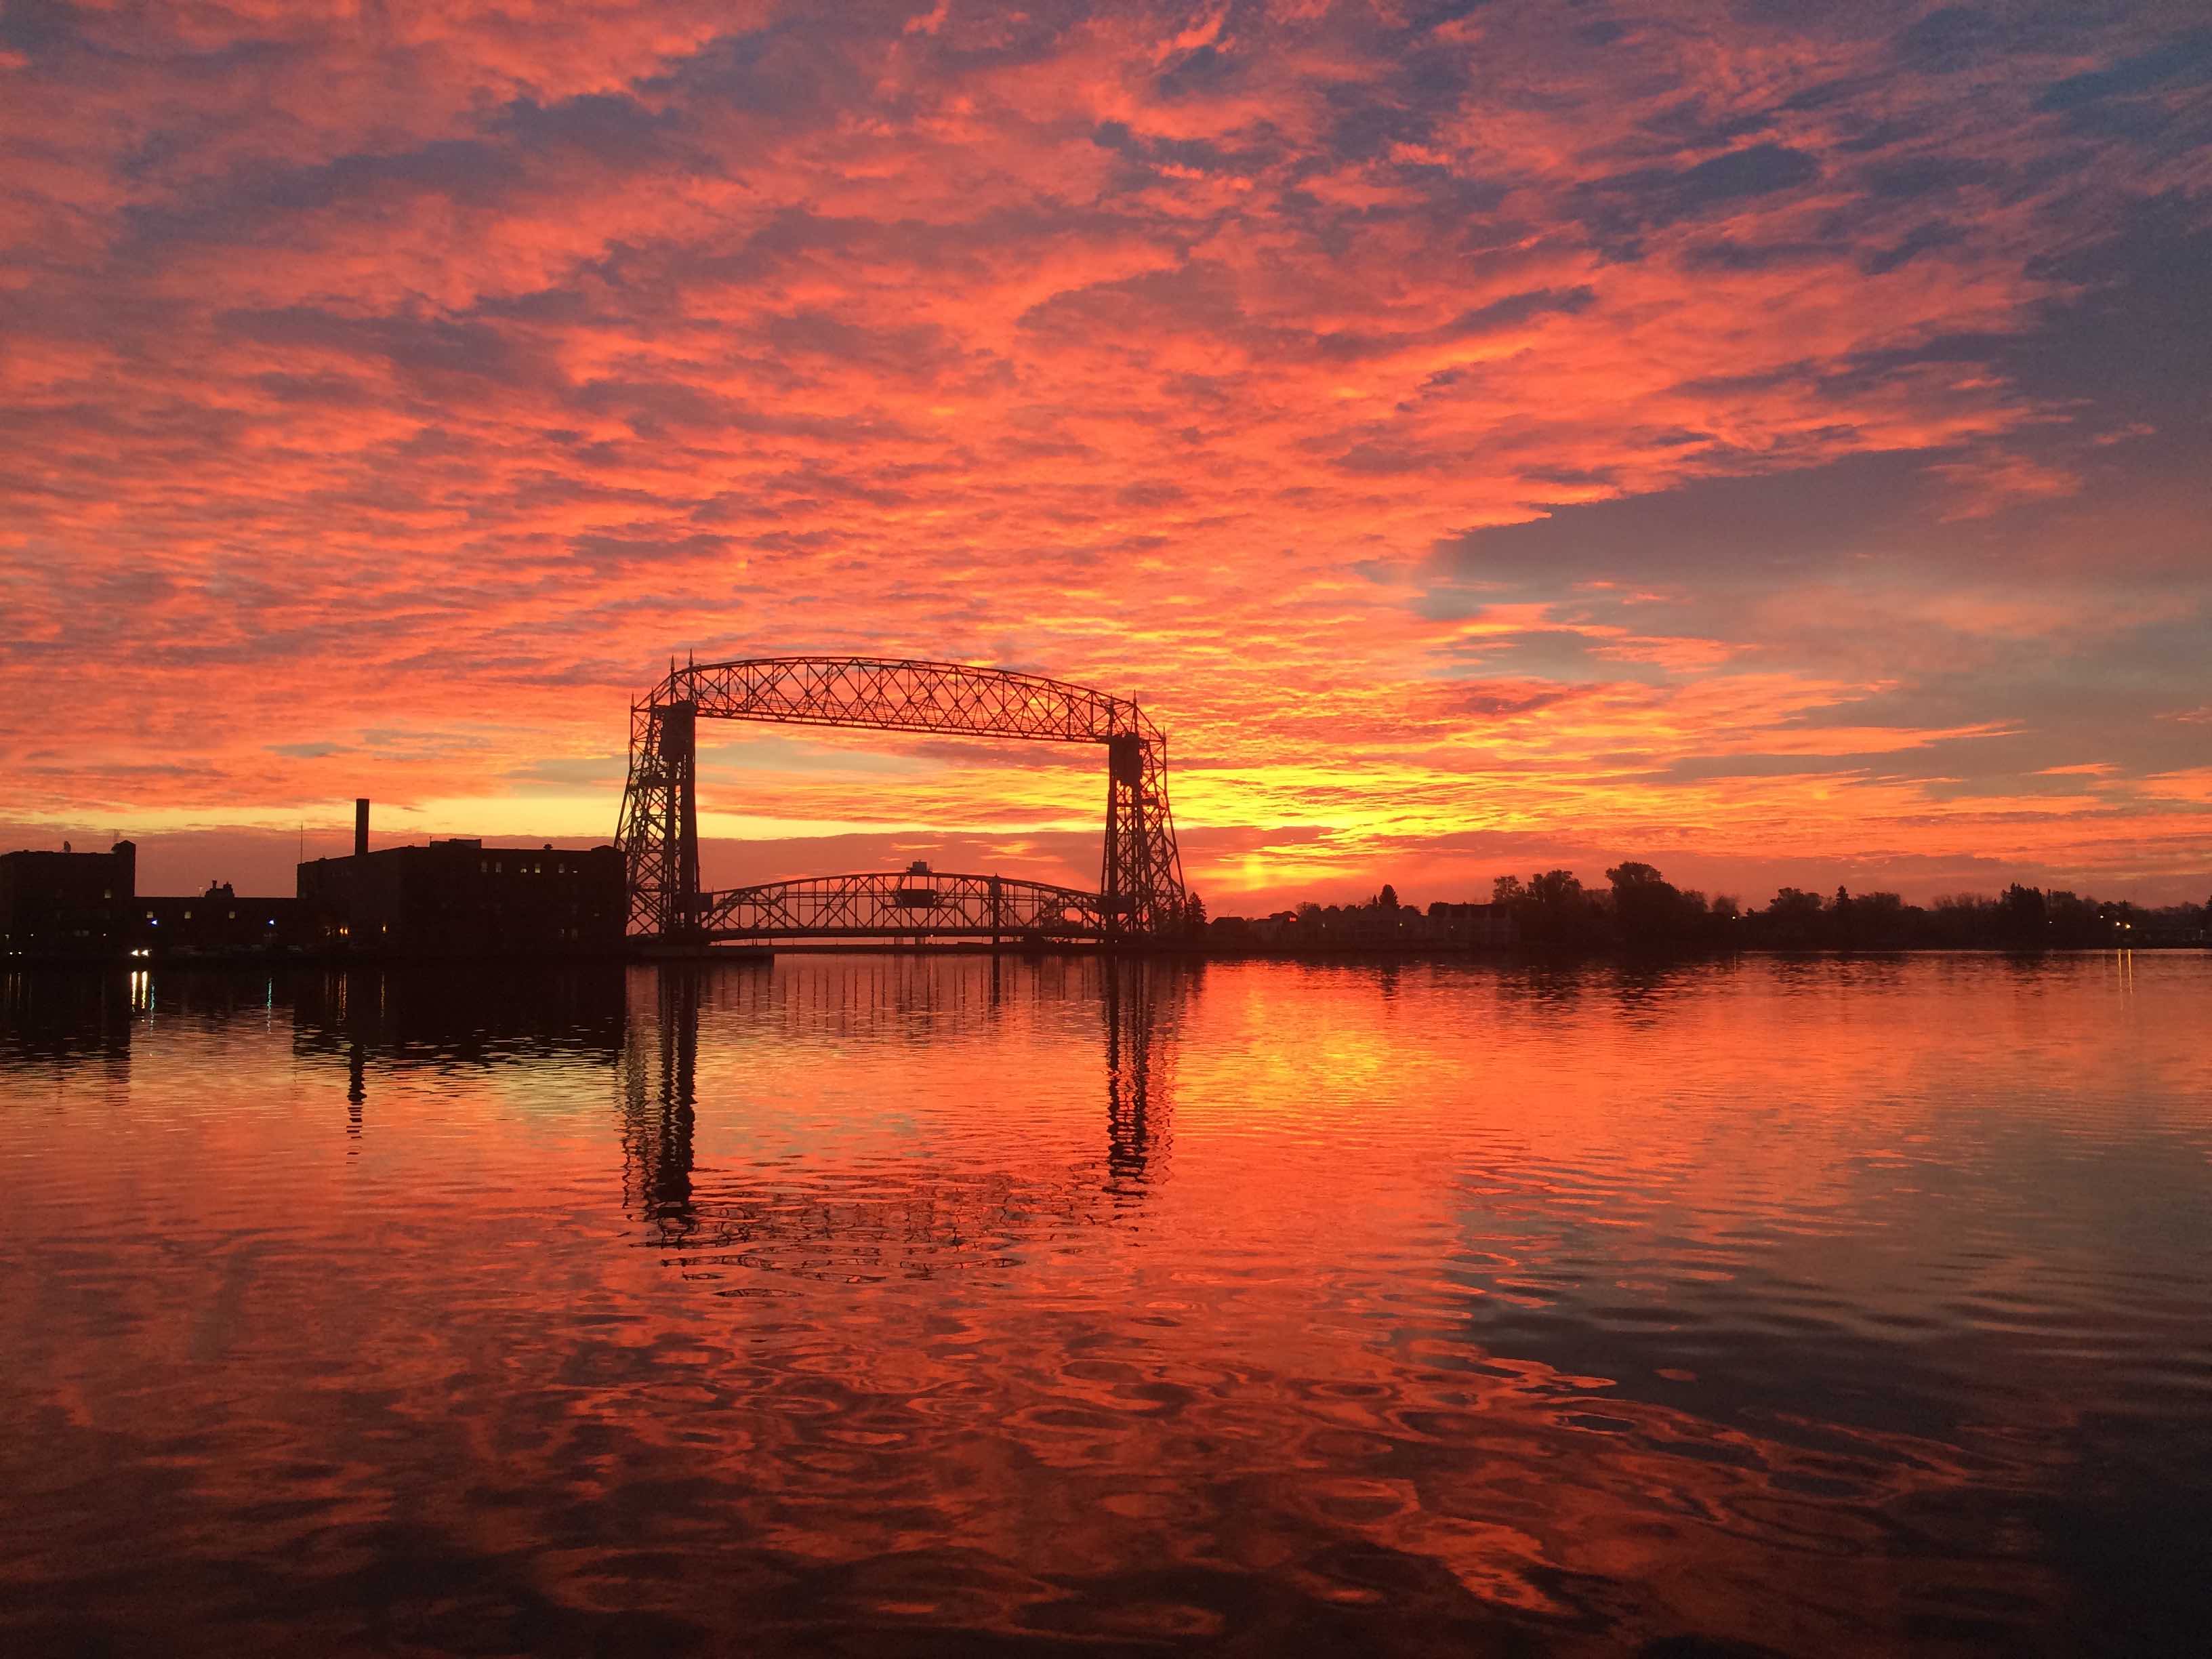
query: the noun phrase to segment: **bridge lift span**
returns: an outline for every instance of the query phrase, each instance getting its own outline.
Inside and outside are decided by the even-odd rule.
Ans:
[[[919,863],[904,871],[808,878],[703,895],[702,929],[713,939],[756,941],[830,938],[970,939],[1038,943],[1099,939],[1104,936],[1097,894],[1009,878],[935,872]]]
[[[1134,702],[1062,682],[992,668],[905,659],[805,656],[678,665],[632,709],[629,771],[617,836],[625,860],[632,935],[670,943],[805,937],[1018,937],[1133,941],[1179,933],[1186,913],[1185,890],[1166,786],[1166,739]],[[1108,791],[1100,890],[1094,894],[1001,878],[906,872],[819,878],[716,893],[700,888],[696,823],[696,725],[700,719],[726,719],[1024,740],[1097,744],[1107,750]]]

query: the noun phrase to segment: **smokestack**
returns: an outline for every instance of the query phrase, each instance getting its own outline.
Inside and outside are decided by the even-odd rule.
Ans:
[[[355,804],[355,840],[354,853],[356,857],[366,855],[368,851],[369,818],[370,802],[368,798],[356,798]]]

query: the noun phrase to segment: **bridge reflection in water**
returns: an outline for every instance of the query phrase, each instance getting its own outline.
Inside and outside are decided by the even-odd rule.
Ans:
[[[396,1085],[451,1087],[458,1075],[503,1073],[528,1098],[533,1075],[563,1102],[596,1092],[593,1074],[613,1079],[624,1209],[688,1270],[741,1266],[828,1275],[927,1274],[1012,1260],[1012,1251],[1133,1216],[1162,1177],[1170,1142],[1179,1038],[1205,969],[1197,962],[1091,954],[1012,957],[874,952],[792,957],[770,969],[708,963],[569,965],[477,975],[448,968],[310,969],[277,975],[166,969],[150,977],[88,974],[30,982],[0,977],[0,1061],[21,1069],[103,1062],[127,1084],[134,1033],[153,1024],[216,1030],[242,1021],[289,1030],[294,1059],[339,1088],[349,1152],[374,1141],[378,1094]],[[842,1067],[881,1079],[915,1079],[906,1100],[894,1081],[825,1119],[793,1122],[768,1073],[771,1061],[811,1080]],[[1045,1068],[1013,1087],[977,1091],[966,1115],[931,1115],[971,1054],[979,1067],[1025,1048],[1024,1027]],[[787,1133],[775,1159],[702,1168],[700,1142],[726,1147]],[[1006,1133],[1006,1118],[1050,1094],[1054,1134]],[[1097,1072],[1069,1075],[1070,1040],[1097,1056]],[[855,1155],[854,1126],[900,1120]],[[1103,1103],[1103,1134],[1085,1128],[1085,1098]]]
[[[677,1267],[700,1276],[767,1273],[859,1281],[1009,1266],[1023,1253],[1126,1217],[1162,1176],[1170,1139],[1176,1039],[1200,967],[1148,960],[1066,959],[1016,965],[993,958],[884,959],[824,958],[772,976],[676,963],[631,975],[621,1080],[625,1202]],[[702,1024],[716,1049],[772,1035],[794,1043],[908,1042],[941,1066],[945,1047],[968,1030],[989,1039],[1016,1003],[1065,1018],[1094,1007],[1103,1063],[1106,1132],[1102,1153],[1073,1164],[1046,1152],[1023,1167],[984,1166],[925,1137],[894,1163],[872,1159],[864,1170],[816,1168],[804,1158],[763,1157],[741,1166],[702,1167],[696,1152],[702,1106],[699,1079]]]

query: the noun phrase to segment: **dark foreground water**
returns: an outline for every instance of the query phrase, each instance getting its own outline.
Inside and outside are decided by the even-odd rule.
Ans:
[[[1097,963],[805,957],[761,968],[437,975],[52,977],[0,982],[0,1653],[2203,1653],[2212,1597],[2212,957],[2168,956],[1752,962],[1658,973],[1267,965],[1106,970]]]

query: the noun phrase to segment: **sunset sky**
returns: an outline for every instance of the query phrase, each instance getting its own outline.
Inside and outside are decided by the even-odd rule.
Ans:
[[[1646,858],[1680,881],[1762,902],[1779,881],[1935,894],[2027,880],[2163,902],[2212,890],[2212,39],[2202,0],[2167,4],[1231,3],[491,3],[6,0],[0,46],[0,848],[134,836],[149,890],[208,879],[289,892],[294,854],[343,850],[354,794],[377,798],[379,842],[467,833],[588,843],[613,832],[631,702],[679,657],[850,652],[995,664],[1134,696],[1165,731],[1186,866],[1217,913],[1364,894],[1387,878],[1412,900],[1484,896],[1497,872]],[[724,881],[904,861],[1096,879],[1103,757],[1088,750],[860,738],[733,725],[706,732],[708,876]]]

